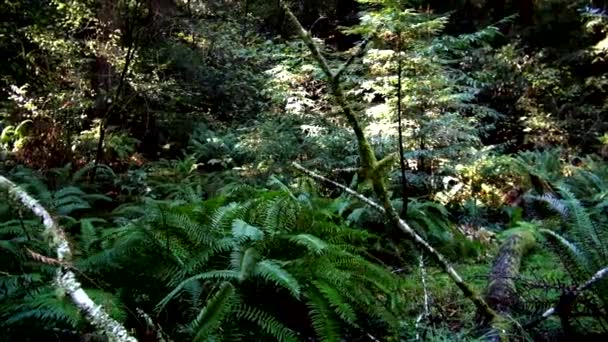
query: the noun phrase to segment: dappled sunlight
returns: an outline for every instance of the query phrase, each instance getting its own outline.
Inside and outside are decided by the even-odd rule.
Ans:
[[[468,341],[597,340],[608,335],[608,80],[607,1],[527,0],[520,1],[218,0],[66,0],[36,1],[14,0],[0,4],[0,195],[0,340],[225,341]]]

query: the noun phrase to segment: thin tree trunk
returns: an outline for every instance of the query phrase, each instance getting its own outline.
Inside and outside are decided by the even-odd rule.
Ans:
[[[297,30],[300,37],[306,44],[325,75],[329,84],[335,100],[342,109],[342,113],[354,132],[357,139],[360,158],[360,174],[367,180],[371,182],[375,193],[380,201],[380,205],[360,195],[356,197],[361,199],[386,215],[390,222],[401,230],[428,255],[436,261],[468,299],[475,305],[485,321],[492,322],[499,317],[488,305],[479,293],[466,283],[442,254],[436,250],[403,220],[399,216],[391,202],[386,185],[386,173],[394,160],[394,156],[390,156],[378,161],[368,140],[364,134],[359,122],[351,108],[348,104],[344,95],[340,80],[330,68],[320,49],[311,37],[310,33],[304,29],[287,4],[284,0],[279,0],[290,22]],[[351,190],[351,194],[359,195]],[[300,165],[293,163],[295,168]],[[300,170],[306,170],[300,166]]]
[[[118,85],[113,97],[112,102],[100,123],[99,139],[97,145],[95,160],[91,175],[91,182],[95,181],[97,168],[100,162],[103,158],[103,148],[107,127],[107,121],[111,118],[114,108],[120,99],[121,94],[129,68],[135,53],[135,39],[133,29],[132,20],[128,19],[126,24],[127,28],[127,33],[128,48],[124,66],[120,76]]]
[[[517,3],[519,15],[520,22],[524,25],[529,26],[533,24],[534,22],[533,18],[534,14],[534,4],[533,0],[518,0]]]
[[[246,34],[247,30],[248,16],[250,2],[249,0],[245,0],[243,17],[242,26],[241,38],[243,45],[245,42]]]
[[[405,174],[406,168],[404,153],[403,140],[402,115],[402,76],[401,35],[399,32],[397,44],[397,61],[398,65],[397,92],[397,107],[398,125],[399,147],[399,155],[401,176],[402,206],[401,217],[406,219],[407,215],[408,205],[409,200],[407,192],[407,182]]]

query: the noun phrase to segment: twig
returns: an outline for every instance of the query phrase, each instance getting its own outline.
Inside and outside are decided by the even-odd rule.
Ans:
[[[134,342],[138,341],[134,337],[130,336],[126,328],[107,314],[100,305],[95,304],[82,288],[80,283],[77,280],[74,273],[66,267],[58,267],[56,272],[55,281],[56,285],[65,291],[90,324],[107,336],[110,341],[123,342]],[[57,257],[56,262],[60,264],[69,263],[71,256],[71,252],[68,241],[61,229],[45,208],[36,200],[15,184],[3,176],[0,176],[0,187],[6,188],[9,194],[25,207],[29,209],[37,216],[41,219],[44,226],[44,235],[49,238],[50,247],[56,250]]]
[[[331,170],[331,173],[346,173],[357,172],[361,169],[357,167],[352,167],[350,168],[339,168]]]
[[[334,75],[334,79],[338,81],[339,81],[342,75],[349,66],[353,63],[356,58],[360,57],[365,53],[368,42],[369,44],[369,39],[367,39],[362,42],[356,47],[356,52],[352,53],[348,60],[344,63],[343,64]]]
[[[371,340],[374,342],[381,342],[378,339],[369,333],[367,333],[367,335],[370,339]]]
[[[151,317],[144,311],[140,308],[136,308],[136,310],[138,314],[144,321],[147,329],[151,329],[154,332],[156,332],[156,338],[158,342],[167,342],[163,334],[162,327],[161,329],[160,325],[154,323]]]
[[[581,293],[587,290],[604,278],[608,276],[608,267],[604,267],[604,268],[598,271],[587,281],[570,292],[571,296],[569,296],[568,300],[571,304]],[[565,304],[563,303],[558,303],[557,305],[545,311],[541,316],[534,320],[528,323],[523,327],[528,328],[535,326],[541,322],[547,319],[553,315],[559,313],[559,307]]]
[[[370,199],[362,195],[348,187],[342,184],[338,183],[319,174],[313,171],[307,169],[302,166],[296,162],[292,162],[292,166],[307,175],[318,180],[334,185],[336,187],[341,189],[350,195],[356,198],[371,207],[381,212],[382,213],[386,213],[386,210],[382,206]]]
[[[426,279],[426,272],[424,264],[424,257],[422,253],[420,253],[420,258],[419,264],[421,279],[423,285],[424,299],[424,303],[423,305],[424,311],[417,317],[415,326],[416,332],[416,341],[420,341],[421,339],[419,331],[419,326],[423,318],[429,317],[430,307],[430,299],[427,286]]]

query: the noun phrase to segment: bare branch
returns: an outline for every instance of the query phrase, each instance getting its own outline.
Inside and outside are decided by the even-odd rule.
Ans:
[[[593,286],[598,282],[608,276],[608,266],[603,268],[598,271],[587,281],[570,292],[571,296],[568,297],[568,301],[572,302],[583,292],[587,290]],[[559,304],[545,311],[541,316],[525,325],[526,328],[532,327],[547,319],[553,315],[559,313],[559,306],[564,303],[557,303]]]
[[[341,189],[350,195],[356,198],[362,202],[375,209],[382,213],[386,213],[385,209],[380,205],[372,200],[360,194],[354,190],[342,184],[338,183],[319,174],[313,171],[307,169],[302,166],[296,162],[292,162],[292,166],[307,175],[318,180],[331,184],[336,187]]]
[[[355,59],[360,57],[363,56],[366,50],[367,45],[369,41],[368,39],[367,39],[362,42],[356,47],[356,52],[352,53],[348,60],[343,64],[333,76],[334,80],[334,81],[339,82],[341,77],[343,74],[354,61]]]
[[[423,287],[424,295],[423,311],[417,318],[415,323],[416,335],[416,340],[419,341],[421,340],[419,329],[420,324],[424,318],[428,317],[430,313],[430,297],[428,291],[426,280],[426,271],[424,263],[424,255],[420,252],[419,261],[419,267],[421,275],[421,279]]]

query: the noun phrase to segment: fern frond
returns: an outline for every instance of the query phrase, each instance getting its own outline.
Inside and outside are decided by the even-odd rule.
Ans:
[[[99,224],[106,223],[106,220],[99,218],[85,218],[80,220],[80,232],[81,230],[80,239],[82,246],[83,250],[87,255],[91,250],[91,248],[98,238],[97,229],[94,225]]]
[[[326,342],[337,342],[341,341],[341,337],[340,333],[339,324],[334,315],[333,311],[324,297],[319,293],[317,289],[313,287],[308,287],[305,294],[308,299],[306,303],[309,309],[313,327],[320,340]]]
[[[210,246],[214,241],[213,232],[209,228],[204,226],[187,215],[176,212],[169,209],[163,213],[166,226],[171,227],[175,227],[185,234],[188,242],[196,246]]]
[[[319,291],[326,299],[330,305],[338,315],[341,319],[353,326],[357,326],[356,322],[357,318],[355,311],[352,306],[348,303],[342,294],[334,287],[323,281],[317,281],[312,282]]]
[[[232,252],[231,257],[231,264],[234,270],[238,270],[239,274],[239,279],[241,282],[248,278],[254,271],[259,259],[259,255],[258,251],[254,247],[250,247],[243,252],[236,250]]]
[[[302,233],[302,234],[293,235],[289,235],[287,238],[292,242],[305,247],[309,251],[318,255],[322,254],[328,246],[328,244],[319,238],[313,235],[309,234]]]
[[[155,311],[159,312],[172,300],[191,282],[202,280],[213,279],[226,280],[235,279],[239,279],[239,275],[237,272],[230,270],[219,270],[217,271],[211,271],[196,275],[189,278],[183,281],[178,285],[157,304]]]
[[[50,289],[44,292],[36,294],[34,297],[21,303],[3,309],[3,315],[7,314],[0,325],[4,326],[8,326],[30,322],[30,324],[35,324],[42,321],[46,326],[51,326],[55,324],[66,324],[72,327],[77,327],[81,320],[81,317],[77,308],[70,303],[65,297],[58,297],[56,293]]]
[[[237,219],[232,224],[232,235],[238,240],[243,241],[249,239],[254,241],[258,241],[264,238],[264,232],[258,228],[249,224],[243,220]]]
[[[212,229],[225,230],[230,230],[233,222],[238,219],[244,220],[248,207],[248,204],[239,204],[233,202],[216,210],[213,214],[210,220]]]
[[[297,342],[298,340],[294,332],[281,323],[275,318],[269,314],[256,308],[250,307],[245,305],[241,305],[235,309],[236,317],[239,319],[243,319],[257,324],[264,331],[273,337],[278,341],[283,342]]]
[[[300,207],[296,199],[289,196],[277,196],[272,200],[268,201],[265,206],[263,214],[264,224],[264,228],[272,232],[285,231],[290,231],[295,228],[297,215],[300,210]]]
[[[604,259],[608,257],[608,255],[605,244],[601,241],[597,229],[588,212],[574,195],[564,186],[559,186],[560,193],[564,198],[570,214],[569,219],[571,223],[571,228],[581,241],[586,241],[589,248],[591,248],[590,252],[598,253],[600,259]]]
[[[208,336],[218,328],[222,321],[231,310],[233,305],[233,301],[235,293],[235,288],[228,282],[223,282],[217,292],[209,301],[206,306],[202,309],[193,322],[189,324],[188,329],[191,331],[195,332],[193,341],[208,341]]]
[[[554,251],[560,258],[562,262],[573,278],[578,281],[584,281],[591,273],[589,272],[590,262],[579,248],[575,245],[560,235],[548,229],[541,229],[538,231],[548,237],[548,242]]]
[[[77,183],[81,182],[93,168],[96,168],[96,177],[102,177],[106,179],[115,179],[116,175],[112,169],[108,165],[102,164],[89,163],[74,173],[72,177],[72,182]]]
[[[262,278],[275,284],[280,287],[287,288],[295,298],[299,298],[301,289],[299,284],[295,277],[287,271],[281,267],[277,261],[267,259],[262,261],[258,262],[255,268],[254,273]]]
[[[550,208],[556,212],[565,220],[567,220],[569,216],[569,210],[567,205],[560,199],[550,193],[546,193],[539,196],[528,196],[534,200],[540,201],[547,204]]]

